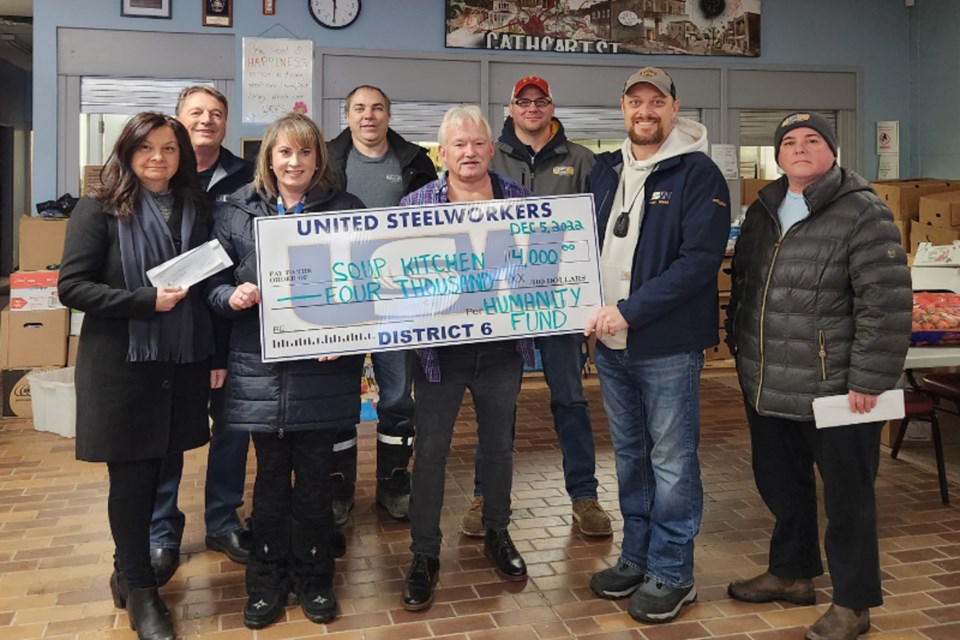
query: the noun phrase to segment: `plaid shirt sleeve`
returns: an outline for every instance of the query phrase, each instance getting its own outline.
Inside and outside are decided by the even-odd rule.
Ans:
[[[435,204],[448,202],[446,178],[446,171],[439,179],[429,183],[420,189],[403,197],[400,202],[400,206]],[[426,347],[415,350],[426,378],[429,382],[438,383],[442,380],[437,349],[432,347]],[[493,177],[499,181],[501,189],[505,198],[519,198],[532,197],[534,194],[520,185],[494,172]],[[535,363],[534,346],[534,340],[529,338],[516,340],[516,349],[521,355],[525,364],[532,367]]]

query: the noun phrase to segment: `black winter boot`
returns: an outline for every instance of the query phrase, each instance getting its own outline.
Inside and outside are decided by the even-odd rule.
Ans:
[[[335,450],[333,454],[333,467],[330,474],[333,486],[333,514],[335,525],[340,526],[344,524],[354,506],[355,498],[355,488],[357,472],[357,456],[358,452],[355,435],[352,446],[342,450]]]
[[[408,515],[410,498],[410,474],[407,470],[413,447],[409,444],[390,444],[377,440],[377,473],[376,502],[380,505],[395,519],[406,519]]]
[[[254,529],[254,543],[246,569],[246,586],[248,597],[243,613],[243,622],[246,627],[252,629],[264,628],[273,622],[283,613],[291,587],[290,576],[290,530],[289,523],[265,523],[257,520]]]
[[[333,589],[334,561],[330,552],[331,540],[335,529],[332,517],[323,519],[313,519],[302,522],[294,520],[292,526],[292,551],[295,586],[301,608],[306,618],[315,623],[325,623],[335,619],[337,612],[337,602]]]
[[[159,595],[156,587],[129,589],[126,602],[130,627],[137,632],[138,640],[175,640],[175,634],[171,615]]]

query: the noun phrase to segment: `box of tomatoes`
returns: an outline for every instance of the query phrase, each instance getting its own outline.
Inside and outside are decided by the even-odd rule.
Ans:
[[[913,294],[913,304],[911,338],[911,345],[921,345],[960,344],[960,294],[948,293],[939,293],[919,292]]]

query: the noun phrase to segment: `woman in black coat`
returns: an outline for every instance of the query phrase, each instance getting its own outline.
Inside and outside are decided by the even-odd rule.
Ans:
[[[195,156],[186,130],[174,119],[158,113],[140,113],[127,122],[101,175],[102,184],[91,197],[82,198],[71,215],[59,277],[59,298],[64,305],[86,312],[78,348],[75,382],[77,401],[77,456],[79,460],[108,463],[109,481],[108,514],[115,545],[115,568],[110,584],[116,606],[127,608],[131,626],[142,640],[174,639],[173,620],[159,596],[149,554],[149,529],[161,464],[168,453],[199,447],[209,439],[207,404],[210,385],[222,384],[223,372],[211,372],[210,361],[214,344],[211,317],[200,292],[178,287],[153,287],[145,271],[209,240],[211,217],[197,177]]]
[[[359,420],[362,355],[268,363],[261,362],[259,309],[260,295],[257,279],[254,231],[255,219],[265,216],[364,208],[357,198],[333,187],[324,141],[317,126],[306,116],[291,114],[276,120],[265,132],[256,165],[254,182],[229,196],[215,211],[215,235],[238,267],[211,277],[210,307],[232,321],[225,400],[225,423],[228,428],[251,431],[257,459],[252,512],[254,542],[246,573],[248,599],[242,616],[248,628],[264,628],[283,613],[289,591],[295,590],[306,618],[318,623],[334,619],[338,607],[333,591],[334,556],[340,544],[332,516],[332,449],[337,429],[354,426]]]

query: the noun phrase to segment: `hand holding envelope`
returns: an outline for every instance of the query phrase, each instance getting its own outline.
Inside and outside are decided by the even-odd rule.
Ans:
[[[187,288],[228,267],[232,266],[232,260],[217,240],[213,239],[193,249],[155,267],[147,271],[147,277],[156,288],[177,287]]]
[[[882,393],[877,396],[876,406],[869,413],[858,413],[851,411],[847,395],[840,395],[817,398],[813,400],[813,410],[817,428],[824,428],[871,422],[878,422],[903,418],[905,414],[904,398],[903,389],[894,389]]]

